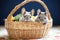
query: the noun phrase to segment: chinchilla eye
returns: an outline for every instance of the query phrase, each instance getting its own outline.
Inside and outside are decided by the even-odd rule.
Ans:
[[[24,17],[26,17],[25,15]]]
[[[39,19],[41,18],[39,17],[38,17]]]
[[[30,17],[31,19],[31,16]]]
[[[44,19],[46,19],[45,16]]]

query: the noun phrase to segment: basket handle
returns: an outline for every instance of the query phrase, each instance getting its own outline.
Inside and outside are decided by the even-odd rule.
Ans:
[[[30,2],[37,2],[41,4],[45,10],[46,14],[49,20],[50,18],[51,20],[51,16],[49,11],[47,7],[43,1],[39,0],[26,0],[24,1],[20,4],[16,5],[15,7],[10,13],[7,18],[7,21],[11,21],[11,18],[14,13],[21,7],[26,4]]]

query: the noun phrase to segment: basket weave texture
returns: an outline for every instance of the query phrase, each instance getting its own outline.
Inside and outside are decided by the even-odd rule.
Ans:
[[[19,4],[16,6],[15,7],[10,13],[5,21],[5,26],[8,32],[10,38],[28,38],[26,39],[31,38],[41,38],[47,35],[48,32],[52,26],[52,21],[47,21],[49,22],[45,25],[42,24],[44,23],[36,22],[18,22],[12,21],[10,20],[13,14],[21,7],[27,3],[32,2],[37,2],[41,4],[44,8],[48,17],[49,20],[52,19],[49,11],[47,7],[43,1],[39,0],[25,0],[25,1],[20,4]]]

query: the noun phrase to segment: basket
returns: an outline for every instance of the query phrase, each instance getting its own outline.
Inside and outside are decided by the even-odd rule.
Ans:
[[[31,39],[36,38],[34,39],[38,38],[42,38],[47,35],[48,32],[52,26],[52,22],[53,23],[51,19],[52,19],[49,11],[47,7],[43,1],[39,0],[26,0],[24,1],[20,4],[19,4],[16,6],[15,7],[10,13],[7,18],[6,20],[5,18],[5,26],[8,32],[10,38],[27,38],[28,39],[29,38]],[[40,22],[20,22],[12,21],[10,20],[13,14],[21,7],[27,3],[29,3],[30,2],[37,2],[41,4],[45,10],[47,16],[49,20],[47,24],[46,25],[42,25],[44,24]]]

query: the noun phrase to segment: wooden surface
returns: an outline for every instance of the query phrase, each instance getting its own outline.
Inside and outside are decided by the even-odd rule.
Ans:
[[[26,40],[50,40],[48,39],[53,40],[60,40],[60,26],[54,26],[56,27],[52,27],[48,34],[47,35],[47,36],[41,39],[23,39]],[[7,31],[4,26],[0,26],[0,40],[6,40],[4,38],[8,38],[8,34]],[[11,38],[10,40],[12,40]],[[15,40],[17,40],[16,38]],[[8,40],[9,39],[7,39],[7,40]],[[14,40],[14,39],[13,38],[13,40]],[[20,38],[20,40],[21,40],[21,39]]]

